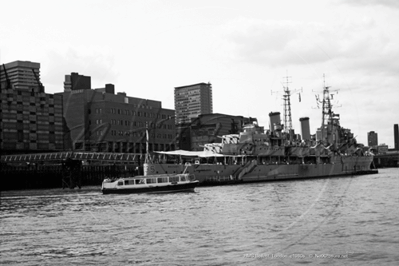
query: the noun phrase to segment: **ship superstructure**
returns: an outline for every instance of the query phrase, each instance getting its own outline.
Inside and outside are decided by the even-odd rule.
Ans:
[[[243,182],[252,182],[287,179],[324,177],[370,173],[375,173],[370,168],[373,158],[372,154],[364,151],[357,143],[350,130],[341,127],[338,114],[333,113],[330,98],[329,87],[323,86],[323,99],[321,135],[318,139],[310,137],[308,132],[303,140],[293,138],[290,131],[284,130],[284,126],[281,122],[279,111],[269,113],[270,127],[266,132],[255,122],[244,126],[243,132],[221,136],[221,143],[211,143],[204,145],[204,150],[200,152],[182,151],[158,152],[163,158],[156,162],[144,165],[145,174],[150,175],[165,173],[174,173],[178,174],[184,171],[194,175],[202,184],[219,184]],[[309,126],[308,119],[300,119],[305,125]]]

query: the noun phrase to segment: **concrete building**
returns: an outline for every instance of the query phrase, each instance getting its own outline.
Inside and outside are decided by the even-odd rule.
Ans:
[[[79,79],[79,75],[66,75],[65,79],[63,97],[64,101],[64,115],[71,145],[71,150],[90,151],[116,152],[145,153],[146,145],[146,129],[148,126],[149,138],[149,151],[175,150],[175,137],[174,110],[166,109],[162,108],[160,101],[151,100],[132,97],[127,96],[126,93],[119,93],[115,94],[115,88],[113,84],[106,84],[104,88],[91,89],[88,85],[92,83],[84,76],[86,80],[78,86],[74,86],[74,78]]]
[[[371,131],[367,133],[368,146],[370,147],[374,147],[378,145],[378,134],[376,132],[372,131]]]
[[[209,114],[213,113],[212,91],[212,87],[210,83],[199,83],[197,84],[189,85],[187,86],[175,87],[175,95],[174,99],[175,103],[176,120],[176,124],[189,123],[200,115],[203,114]]]
[[[48,94],[44,92],[44,87],[40,80],[40,64],[27,61],[16,61],[7,64],[3,64],[0,68],[1,99],[0,140],[1,150],[3,154],[19,153],[45,152],[50,151],[62,151],[64,147],[63,120],[62,113],[63,115],[62,95],[58,95]]]

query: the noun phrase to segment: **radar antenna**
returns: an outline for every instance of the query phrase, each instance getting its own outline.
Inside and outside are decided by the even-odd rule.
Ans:
[[[292,83],[292,77],[287,75],[286,77],[283,77],[283,82],[281,82],[283,89],[284,95],[283,93],[284,113],[284,132],[290,135],[290,140],[292,140],[293,136],[291,136],[292,129],[293,129],[292,125],[291,106],[291,100],[290,102],[291,97],[294,93],[298,93],[299,95],[299,101],[301,101],[300,92],[302,92],[302,88],[299,90],[295,90],[291,91],[289,87],[289,83]],[[272,95],[273,93],[277,93],[279,92],[273,91],[272,90]]]
[[[319,95],[315,95],[316,98],[317,108],[321,107],[319,106],[320,102],[322,105],[322,121],[320,129],[321,131],[321,140],[326,141],[329,133],[328,130],[328,123],[332,123],[333,117],[338,116],[340,115],[335,115],[332,110],[333,105],[331,102],[333,99],[334,94],[333,93],[334,91],[337,95],[339,90],[332,90],[331,91],[330,86],[326,86],[325,78],[325,74],[323,74],[323,89],[322,91],[323,95],[321,99]]]

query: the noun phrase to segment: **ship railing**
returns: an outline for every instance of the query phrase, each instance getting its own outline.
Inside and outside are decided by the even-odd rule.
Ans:
[[[220,182],[231,181],[232,179],[232,177],[230,176],[209,176],[211,177],[206,177],[205,181],[216,182]]]

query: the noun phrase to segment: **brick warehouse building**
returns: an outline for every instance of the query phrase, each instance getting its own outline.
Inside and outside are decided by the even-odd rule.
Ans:
[[[117,152],[144,153],[146,144],[146,128],[148,128],[149,136],[149,151],[166,150],[175,150],[175,137],[174,110],[162,108],[160,101],[149,100],[145,99],[130,97],[123,93],[119,93],[115,94],[115,87],[111,84],[106,84],[104,88],[90,89],[90,77],[80,75],[77,73],[71,73],[71,75],[66,75],[64,85],[63,99],[64,105],[64,116],[66,123],[68,139],[73,150],[108,152]]]
[[[63,118],[62,95],[45,94],[44,87],[40,80],[40,63],[36,63],[27,61],[14,61],[14,62],[3,64],[0,68],[1,101],[0,116],[0,145],[2,154],[39,152],[52,151],[60,151],[64,150]]]

